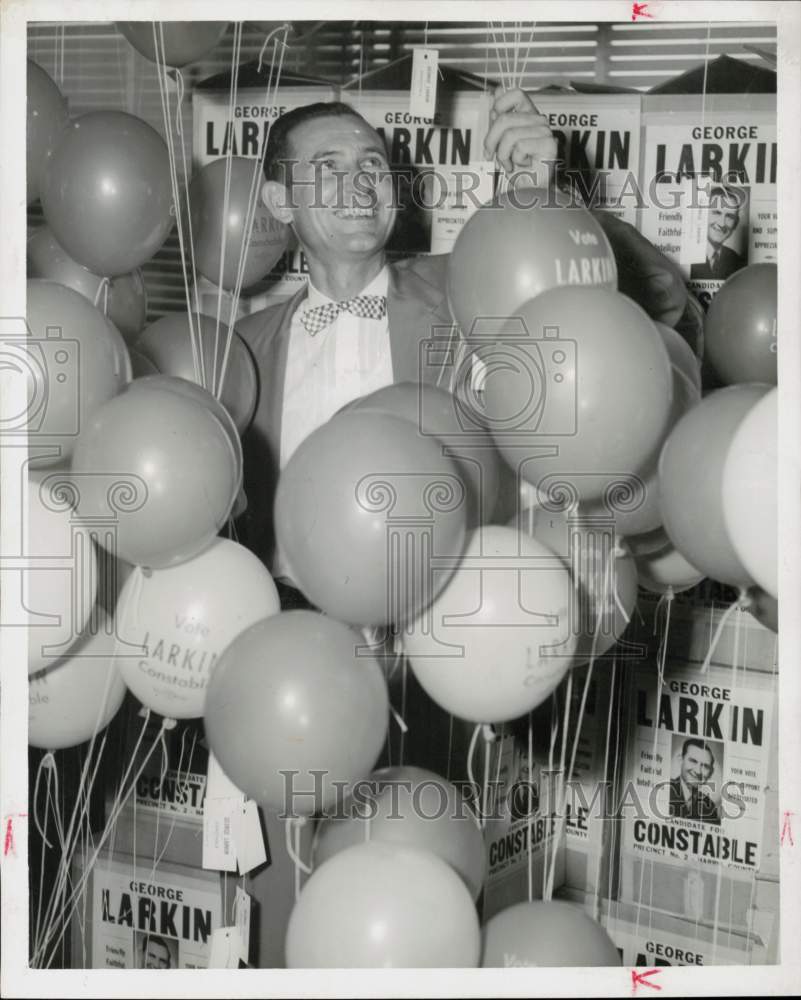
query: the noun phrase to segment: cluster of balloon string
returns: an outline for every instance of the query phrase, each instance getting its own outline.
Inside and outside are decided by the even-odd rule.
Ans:
[[[222,319],[223,289],[223,271],[226,258],[227,226],[222,225],[214,347],[211,357],[211,372],[207,372],[200,332],[200,310],[198,280],[189,196],[189,172],[186,157],[181,110],[184,96],[184,83],[180,68],[175,70],[177,85],[177,102],[174,126],[170,107],[168,67],[165,61],[163,27],[160,22],[153,22],[153,35],[166,142],[169,156],[171,182],[176,213],[176,225],[179,244],[196,381],[219,399],[223,388],[234,332],[234,326],[243,283],[249,240],[259,199],[264,161],[272,118],[269,123],[260,156],[255,157],[244,223],[245,236],[240,247],[235,279],[229,307],[230,312],[220,359],[220,330]],[[285,23],[273,29],[265,38],[259,58],[258,68],[260,73],[266,48],[273,42],[269,74],[264,99],[265,106],[275,105],[290,26]],[[230,91],[227,112],[229,122],[234,122],[243,27],[242,22],[235,22],[233,30]],[[222,219],[228,219],[234,142],[230,140],[227,144]],[[181,196],[175,148],[176,136],[180,147],[184,194],[186,202],[185,220],[180,206]],[[197,320],[196,329],[190,290],[194,289],[194,308]]]
[[[95,844],[89,813],[91,799],[109,733],[105,728],[98,742],[96,731],[90,740],[78,783],[77,798],[67,825],[58,800],[59,778],[54,752],[47,751],[38,765],[33,797],[33,820],[41,840],[40,883],[35,912],[31,966],[50,967],[73,916],[76,912],[85,951],[85,919],[81,919],[79,905],[86,906],[86,884],[101,852],[113,835],[119,815],[130,799],[136,809],[136,785],[159,744],[162,750],[160,800],[168,764],[165,734],[176,722],[164,717],[158,734],[132,774],[149,723],[150,709],[143,709],[144,720],[130,762],[120,780],[109,808],[103,833]],[[245,237],[240,248],[228,327],[221,347],[222,279],[220,283],[211,370],[207,369],[199,328],[200,304],[189,198],[189,171],[184,140],[182,110],[185,88],[180,68],[173,68],[178,91],[174,119],[169,98],[170,90],[163,24],[152,22],[154,57],[158,79],[186,301],[195,380],[219,399],[223,388],[244,272],[244,264],[259,194],[266,142],[261,156],[255,159],[245,221]],[[282,24],[267,33],[259,58],[259,72],[270,41],[274,41],[264,104],[275,104],[290,25]],[[52,816],[60,856],[54,883],[44,906],[45,851],[54,847],[47,835]],[[233,121],[241,47],[242,23],[234,24],[228,121]],[[102,276],[92,304],[108,313],[110,278]],[[223,218],[227,218],[233,143],[228,142]],[[176,822],[174,817],[165,844],[158,854],[159,813],[157,817],[153,875],[168,846]],[[176,780],[179,784],[189,774],[195,746],[194,738],[185,773],[183,769],[184,730]],[[78,851],[83,861],[81,876],[75,882],[70,867]],[[111,685],[112,674],[108,675],[99,718],[103,716]],[[222,227],[220,278],[225,258],[226,226]],[[42,776],[46,774],[43,811],[40,816],[40,791]],[[64,34],[62,29],[60,53],[61,75],[63,82]],[[145,571],[137,565],[132,574],[141,583]],[[179,178],[176,139],[180,148],[182,183]],[[187,203],[185,216],[180,207],[182,190]],[[115,639],[115,655],[121,651]]]

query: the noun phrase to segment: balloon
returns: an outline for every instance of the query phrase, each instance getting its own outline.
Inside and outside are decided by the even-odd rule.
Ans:
[[[467,489],[468,514],[467,521],[468,527],[475,527],[490,520],[498,500],[501,461],[490,434],[484,428],[461,423],[460,405],[451,393],[437,387],[421,383],[406,382],[391,385],[359,398],[348,405],[347,410],[384,413],[401,417],[414,423],[420,436],[435,438],[441,442],[444,453],[453,459]]]
[[[752,616],[761,624],[778,634],[778,601],[757,587],[749,589],[750,604],[748,609]]]
[[[621,475],[636,473],[666,435],[671,415],[673,375],[666,348],[651,319],[631,299],[605,288],[567,287],[548,290],[520,307],[499,336],[498,342],[480,348],[478,354],[487,366],[484,391],[487,421],[503,456],[528,482],[542,490],[569,488],[581,502],[599,498],[610,489],[616,489]]]
[[[432,582],[443,586],[463,548],[466,516],[465,491],[452,460],[444,456],[438,441],[421,437],[408,421],[390,415],[367,412],[341,412],[305,439],[291,457],[279,480],[275,504],[275,520],[278,542],[292,568],[295,581],[310,602],[341,621],[361,625],[379,625],[407,621],[433,600]],[[449,570],[432,575],[428,553],[449,558]]]
[[[372,772],[363,791],[370,798],[364,813],[358,813],[359,803],[351,797],[344,805],[345,818],[336,817],[323,820],[315,836],[316,842],[314,861],[316,867],[348,847],[370,840],[414,847],[431,851],[447,862],[459,874],[475,901],[482,890],[486,866],[484,839],[476,819],[454,785],[436,773],[415,767],[389,767]]]
[[[640,586],[656,594],[677,593],[691,589],[703,581],[704,575],[688,562],[680,552],[678,552],[669,541],[666,547],[661,550],[636,558],[637,573]]]
[[[73,454],[72,470],[82,483],[78,509],[85,517],[115,517],[113,539],[118,558],[153,570],[176,565],[199,554],[211,544],[229,515],[240,486],[237,476],[238,457],[220,421],[205,407],[174,392],[159,391],[157,395],[140,389],[137,381],[132,388],[99,408],[80,435]]]
[[[372,841],[345,849],[316,870],[305,885],[290,916],[286,937],[286,963],[288,968],[468,968],[477,967],[480,954],[480,931],[475,907],[462,881],[445,862],[431,852],[398,845]]]
[[[598,521],[598,514],[586,516],[584,511],[570,517],[563,512],[534,508],[523,511],[509,524],[538,542],[560,558],[571,575],[572,629],[579,639],[573,666],[581,665],[594,656],[601,657],[620,639],[627,626],[637,601],[637,572],[634,560],[628,552],[617,548],[610,518]]]
[[[658,461],[665,438],[659,440],[648,458],[635,472],[641,486],[639,490],[630,488],[624,481],[609,491],[605,499],[613,507],[616,532],[624,537],[642,536],[661,527],[661,513],[659,503]],[[701,401],[701,390],[675,365],[671,367],[673,383],[673,400],[668,421],[668,432],[688,410]],[[608,511],[606,503],[591,502],[585,506],[585,512],[606,515]]]
[[[71,509],[74,490],[66,475],[61,473],[31,476],[28,483],[27,512],[27,546],[18,553],[27,559],[22,568],[4,567],[0,572],[4,610],[3,627],[26,627],[28,634],[28,673],[34,673],[51,665],[68,652],[84,628],[96,599],[98,579],[97,562],[92,536],[87,526]],[[6,544],[6,556],[13,556]]]
[[[225,374],[222,386],[221,401],[232,417],[240,434],[248,427],[255,411],[258,392],[258,377],[254,360],[247,345],[237,333],[233,332],[226,358],[226,346],[228,339],[227,324],[221,324],[217,329],[216,320],[209,316],[193,314],[192,327],[201,344],[206,386],[215,394],[225,360]],[[156,365],[160,373],[176,376],[189,381],[198,382],[193,357],[189,318],[188,313],[174,313],[162,317],[147,327],[134,345],[136,350]]]
[[[725,459],[723,470],[723,511],[726,529],[736,553],[756,583],[774,598],[778,598],[778,389],[773,389],[756,403],[737,428]]]
[[[49,75],[35,62],[27,60],[27,111],[26,158],[27,204],[30,205],[39,198],[41,173],[46,162],[51,157],[61,129],[65,127],[68,121],[67,101]]]
[[[95,632],[87,631],[81,636],[65,658],[29,677],[29,714],[28,741],[30,745],[51,751],[78,745],[90,739],[109,724],[121,706],[127,690],[114,661],[115,637],[111,620],[100,611]]]
[[[126,387],[126,391],[144,392],[149,393],[171,392],[197,403],[209,411],[220,423],[228,439],[235,454],[235,482],[241,482],[243,474],[243,452],[239,434],[230,413],[211,392],[194,382],[180,377],[157,373],[152,375],[144,374],[134,382]]]
[[[140,573],[128,577],[117,606],[118,632],[122,640],[139,649],[119,658],[119,669],[127,686],[143,705],[162,715],[182,719],[202,717],[208,681],[222,652],[244,629],[280,611],[280,600],[271,576],[259,559],[238,543],[219,538],[201,554],[177,566],[155,571],[147,577]]]
[[[462,563],[429,609],[405,630],[401,640],[415,676],[431,699],[451,714],[470,721],[492,723],[513,720],[541,704],[556,688],[575,659],[576,643],[569,618],[570,576],[559,559],[544,545],[508,527],[486,526],[470,534]]]
[[[328,807],[344,791],[333,782],[351,783],[366,776],[375,764],[384,742],[388,715],[388,694],[382,671],[356,631],[319,613],[294,609],[260,621],[240,634],[221,655],[207,688],[204,723],[209,746],[228,777],[250,797],[267,807],[305,816]]]
[[[583,912],[579,905],[561,901],[535,901],[518,903],[499,912],[486,923],[482,933],[483,941],[482,968],[496,968],[518,966],[547,967],[616,967],[622,964],[617,948],[603,927]]]
[[[610,290],[617,289],[617,270],[614,255],[604,231],[588,210],[575,204],[571,197],[555,188],[548,190],[532,187],[511,188],[477,210],[460,232],[448,262],[448,298],[453,317],[469,340],[478,332],[474,327],[475,322],[486,317],[512,317],[527,301],[556,286],[599,285]]]
[[[77,291],[103,312],[119,331],[128,343],[132,343],[141,331],[145,323],[147,307],[146,293],[142,272],[138,269],[128,274],[110,280],[106,290],[99,289],[103,279],[74,261],[59,244],[47,226],[41,226],[29,239],[27,245],[27,265],[28,277],[48,279]]]
[[[42,172],[41,199],[45,219],[59,243],[73,259],[96,274],[110,277],[127,274],[151,258],[163,245],[173,225],[172,194],[167,146],[160,135],[143,120],[120,111],[94,111],[71,120],[59,137],[58,144]]]
[[[291,233],[289,226],[278,221],[261,201],[259,194],[263,179],[258,161],[244,157],[223,157],[209,163],[196,173],[192,180],[189,195],[196,269],[212,283],[230,291],[235,289],[245,235],[249,203],[254,196],[256,205],[244,260],[240,288],[247,288],[268,274],[287,249]],[[221,277],[220,266],[223,259],[223,239],[225,243],[225,254]],[[230,174],[226,196],[226,177],[230,162]],[[257,175],[255,189],[253,183],[254,169]]]
[[[138,52],[152,62],[161,62],[168,67],[179,68],[197,60],[218,44],[228,28],[228,22],[201,21],[183,22],[122,21],[114,23],[120,32]]]
[[[777,265],[773,263],[758,263],[744,267],[726,280],[712,301],[707,314],[705,329],[705,355],[724,384],[750,382],[777,383]]]
[[[670,359],[671,365],[682,373],[698,391],[699,396],[702,388],[701,369],[701,364],[698,358],[686,340],[674,329],[661,322],[655,321],[655,325],[662,338]]]
[[[672,430],[664,446],[659,463],[659,489],[664,528],[676,549],[705,576],[732,586],[750,586],[753,582],[730,540],[724,521],[723,470],[727,454],[738,427],[750,410],[769,390],[769,386],[755,383],[732,386],[712,392],[685,414]]]
[[[33,280],[27,282],[27,320],[32,339],[26,353],[29,390],[28,423],[31,449],[38,466],[60,464],[71,455],[78,434],[101,406],[120,391],[130,375],[130,364],[125,346],[119,334],[95,307],[75,291],[49,281]],[[48,452],[40,455],[40,446],[47,446]]]

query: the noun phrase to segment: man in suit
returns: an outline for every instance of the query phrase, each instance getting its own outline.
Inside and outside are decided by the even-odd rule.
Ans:
[[[719,824],[721,820],[718,809],[711,800],[700,788],[708,782],[714,772],[715,760],[711,748],[703,740],[690,738],[684,741],[682,748],[681,769],[678,777],[670,781],[669,804],[669,813],[671,817],[699,820],[705,822]]]
[[[746,265],[746,259],[724,244],[739,226],[742,195],[736,188],[719,185],[713,187],[710,192],[706,256],[704,262],[691,265],[690,272],[691,279],[709,279],[724,280],[732,274]]]
[[[276,559],[271,512],[279,472],[305,437],[353,399],[395,382],[420,380],[450,384],[445,370],[420,370],[419,343],[431,337],[433,328],[450,329],[452,322],[445,295],[447,255],[423,257],[387,265],[385,251],[396,216],[387,154],[380,136],[357,112],[342,103],[316,104],[288,112],[273,124],[265,157],[265,181],[261,197],[275,217],[292,227],[308,260],[310,284],[291,298],[243,320],[236,327],[251,348],[260,374],[259,400],[253,423],[243,439],[247,509],[237,526],[243,541],[259,553],[278,578],[289,573]],[[614,246],[622,276],[621,289],[650,304],[654,317],[672,323],[682,314],[687,296],[677,269],[625,223],[599,212],[598,217]],[[550,128],[523,91],[498,89],[484,146],[487,158],[496,158],[508,174],[539,169],[556,157],[556,143]]]

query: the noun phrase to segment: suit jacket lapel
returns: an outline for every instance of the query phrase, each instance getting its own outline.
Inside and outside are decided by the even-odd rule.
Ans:
[[[443,290],[422,279],[412,271],[390,265],[387,309],[394,382],[431,380],[432,373],[424,355],[421,357],[421,343],[437,335],[442,336],[444,331],[436,327],[450,326],[451,321]]]

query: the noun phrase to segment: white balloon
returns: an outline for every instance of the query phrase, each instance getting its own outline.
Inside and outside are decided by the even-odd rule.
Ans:
[[[432,852],[371,840],[344,850],[316,869],[304,887],[290,917],[286,937],[286,963],[288,968],[474,968],[480,960],[480,931],[476,910],[467,888],[452,868]]]
[[[773,597],[778,599],[778,542],[777,531],[778,509],[777,503],[778,483],[778,389],[773,389],[757,402],[739,425],[729,448],[723,471],[723,507],[725,524],[732,545],[746,569],[760,587]]]
[[[655,593],[664,594],[670,591],[677,593],[696,587],[706,576],[693,566],[669,542],[663,549],[640,556],[635,559],[640,587]]]
[[[491,723],[518,718],[544,701],[561,681],[570,666],[574,665],[577,642],[569,620],[571,579],[560,558],[542,544],[509,527],[490,525],[472,533],[459,568],[431,606],[409,626],[402,643],[415,675],[430,697],[447,711],[468,721]]]
[[[20,558],[12,568],[8,559],[0,570],[0,589],[3,599],[3,626],[28,628],[28,673],[34,673],[52,665],[66,654],[79,637],[95,604],[98,582],[97,558],[92,537],[85,523],[75,513],[71,505],[75,497],[67,472],[31,475],[28,484],[28,502],[23,508],[23,547],[15,553],[6,542],[4,556]]]
[[[128,653],[118,652],[118,666],[129,689],[145,706],[162,715],[178,719],[195,718],[203,715],[207,684],[218,659],[229,644],[246,628],[280,611],[280,601],[272,577],[260,560],[237,542],[218,538],[208,549],[191,560],[169,568],[154,571],[147,577],[140,568],[126,580],[116,607],[119,638],[131,645]]]
[[[484,838],[475,816],[454,785],[438,774],[421,768],[400,766],[375,770],[361,785],[358,795],[347,798],[341,813],[323,820],[315,836],[314,865],[318,865],[345,849],[367,839],[414,847],[431,851],[447,862],[460,875],[475,901],[483,888],[486,865]]]
[[[75,746],[88,740],[108,725],[121,706],[127,690],[114,661],[115,639],[112,620],[99,611],[96,632],[84,634],[63,660],[29,677],[29,745],[43,749],[52,750]]]

